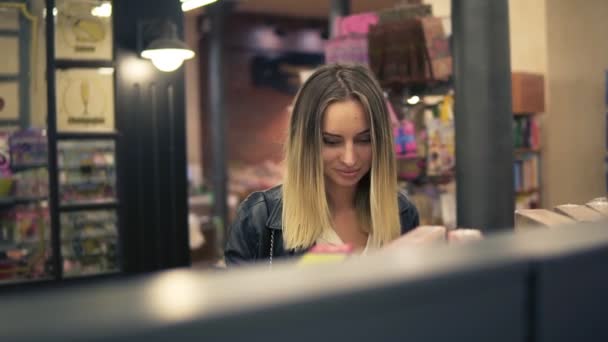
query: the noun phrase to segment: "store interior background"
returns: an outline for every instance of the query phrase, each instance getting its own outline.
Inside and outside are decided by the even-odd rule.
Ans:
[[[608,58],[608,42],[603,35],[608,3],[601,0],[589,0],[584,6],[569,0],[509,0],[512,70],[545,74],[546,90],[546,115],[542,115],[542,206],[548,208],[564,203],[581,203],[604,193],[606,186],[604,160],[606,153],[604,144],[606,119],[605,112],[606,62]],[[288,117],[287,107],[293,98],[268,89],[261,90],[245,104],[238,92],[239,83],[230,76],[248,76],[248,70],[228,68],[239,64],[228,61],[227,66],[227,113],[229,131],[227,137],[229,161],[235,163],[259,163],[267,159],[280,161],[281,144]],[[201,132],[205,118],[201,96],[205,89],[201,82],[198,61],[190,61],[185,64],[188,134],[188,166],[193,171],[203,168],[205,155],[204,138]],[[239,7],[237,11],[270,14],[283,17],[310,18],[326,20],[329,9],[327,1],[318,1],[294,4],[280,1],[250,1]],[[198,13],[185,13],[185,37],[190,47],[197,48],[200,37],[197,27]],[[363,1],[352,0],[352,13],[384,9],[394,5],[396,1]],[[426,0],[432,5],[435,16],[446,17],[444,27],[449,33],[450,0]],[[204,59],[204,51],[197,50],[198,56]]]
[[[280,73],[294,76],[287,79],[273,77],[280,64],[270,58],[282,55],[290,61],[309,66],[323,64],[330,12],[330,0],[289,2],[272,0],[226,1],[230,8],[224,21],[223,54],[224,96],[222,116],[226,121],[224,138],[227,171],[228,221],[222,222],[213,208],[214,160],[210,105],[208,33],[210,29],[206,17],[211,6],[183,13],[177,1],[157,1],[158,6],[146,6],[148,0],[130,0],[113,2],[112,35],[113,53],[104,60],[85,61],[50,55],[53,50],[44,24],[37,27],[39,35],[31,69],[30,98],[22,97],[28,114],[22,127],[37,128],[39,133],[53,130],[50,124],[61,110],[53,78],[65,69],[91,68],[112,69],[110,75],[100,76],[114,88],[115,104],[110,112],[113,122],[104,132],[57,131],[64,137],[49,140],[49,146],[60,140],[71,140],[72,147],[81,145],[77,139],[90,141],[93,150],[101,148],[97,141],[115,143],[115,147],[99,171],[107,170],[110,193],[67,203],[61,198],[65,178],[55,187],[49,184],[54,162],[46,157],[40,164],[25,166],[46,169],[41,193],[25,202],[35,202],[43,218],[41,226],[51,227],[52,235],[38,230],[36,238],[47,242],[39,248],[27,239],[14,245],[30,253],[10,264],[9,275],[15,266],[32,256],[44,255],[45,274],[61,280],[61,261],[51,255],[60,255],[61,217],[68,217],[67,212],[111,212],[111,260],[124,260],[112,263],[112,271],[119,269],[127,274],[188,265],[199,260],[216,261],[221,259],[225,229],[240,202],[252,191],[265,189],[281,182],[283,145],[291,105],[299,83],[298,68],[287,67]],[[604,36],[608,2],[601,0],[576,1],[572,0],[509,0],[510,57],[511,71],[535,73],[544,77],[544,112],[534,114],[541,128],[540,168],[539,207],[550,209],[566,203],[580,204],[605,195],[608,183],[607,162],[608,43]],[[174,72],[163,73],[138,55],[140,35],[137,26],[144,21],[165,16],[176,23],[178,33],[197,55]],[[350,0],[350,14],[381,11],[393,8],[406,0]],[[428,0],[422,2],[432,5],[433,16],[441,19],[446,36],[451,34],[451,0]],[[9,57],[4,68],[16,70],[18,57],[14,45],[6,46],[6,39],[0,42]],[[30,0],[32,12],[42,20],[45,6],[53,6],[54,1]],[[6,213],[15,212],[21,204],[9,196],[5,200]],[[90,237],[78,242],[65,238],[64,249],[71,246],[76,251]],[[76,176],[92,178],[86,167],[75,169]],[[486,208],[488,212],[499,206],[498,201],[512,196],[506,193]],[[13,34],[5,28],[9,24],[5,19],[0,25],[0,34]],[[15,82],[0,71],[0,81]],[[510,175],[509,170],[495,167],[495,171]],[[8,231],[17,221],[0,227]],[[512,208],[502,210],[511,219]],[[7,255],[0,255],[0,261],[12,259]],[[14,193],[18,201],[24,194]],[[50,209],[46,202],[59,206]]]
[[[606,193],[606,79],[608,52],[608,41],[604,37],[605,18],[608,13],[608,1],[592,0],[584,3],[568,0],[509,0],[509,15],[511,58],[511,71],[539,73],[545,77],[545,112],[537,116],[541,125],[541,143],[540,208],[549,208],[566,203],[582,203]],[[234,42],[229,43],[225,51],[226,103],[227,132],[226,136],[228,169],[237,170],[248,165],[260,165],[271,161],[273,166],[281,160],[282,143],[288,119],[288,107],[294,96],[265,87],[251,87],[247,59],[256,47],[246,46],[246,40],[240,40],[244,45]],[[188,165],[190,181],[198,184],[209,175],[209,152],[206,148],[207,126],[205,75],[206,52],[201,49],[200,11],[185,12],[185,39],[190,46],[197,49],[198,59],[186,63],[186,90]],[[236,7],[236,15],[263,15],[281,21],[307,21],[322,23],[328,19],[329,1],[289,2],[266,0],[244,2]],[[397,2],[392,0],[375,1],[351,0],[351,14],[380,10],[394,6]],[[432,5],[434,16],[442,18],[446,34],[450,34],[450,0],[426,0]],[[257,33],[267,35],[265,40],[257,40],[272,48],[286,43],[271,30],[262,26]],[[314,39],[300,49],[323,53],[322,41]],[[230,206],[233,211],[239,200],[233,196]],[[243,177],[237,172],[235,177]]]

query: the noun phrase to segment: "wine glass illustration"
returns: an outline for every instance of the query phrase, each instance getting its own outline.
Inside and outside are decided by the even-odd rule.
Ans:
[[[82,102],[84,106],[84,110],[83,115],[89,115],[88,110],[90,94],[90,85],[89,81],[85,80],[82,80],[80,86],[80,95]]]

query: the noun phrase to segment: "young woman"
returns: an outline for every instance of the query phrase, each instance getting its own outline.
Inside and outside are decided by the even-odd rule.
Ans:
[[[285,158],[286,174],[283,185],[266,191],[252,193],[241,205],[231,229],[225,250],[225,258],[228,265],[252,261],[270,262],[281,257],[300,254],[316,244],[349,244],[362,253],[382,247],[419,225],[418,211],[398,189],[395,158],[393,148],[392,128],[381,88],[367,68],[354,65],[327,65],[319,69],[307,79],[297,95],[289,125]]]

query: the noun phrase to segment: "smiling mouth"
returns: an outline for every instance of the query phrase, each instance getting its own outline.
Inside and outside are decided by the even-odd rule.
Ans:
[[[360,171],[358,170],[336,170],[340,173],[346,175],[354,175],[358,173]]]

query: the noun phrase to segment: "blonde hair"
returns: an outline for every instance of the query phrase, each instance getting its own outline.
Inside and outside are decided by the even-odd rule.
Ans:
[[[355,204],[360,224],[370,235],[372,246],[379,247],[394,239],[400,235],[400,224],[397,199],[397,184],[396,163],[393,148],[392,128],[382,91],[378,83],[367,68],[359,65],[349,65],[334,64],[321,67],[312,74],[303,85],[297,94],[289,124],[285,155],[286,173],[282,189],[283,197],[282,219],[283,223],[283,240],[285,249],[304,249],[312,246],[324,229],[331,228],[331,216],[326,196],[323,165],[321,156],[323,115],[328,105],[336,101],[353,100],[359,101],[369,116],[372,148],[372,163],[370,171],[358,184],[355,199]]]

